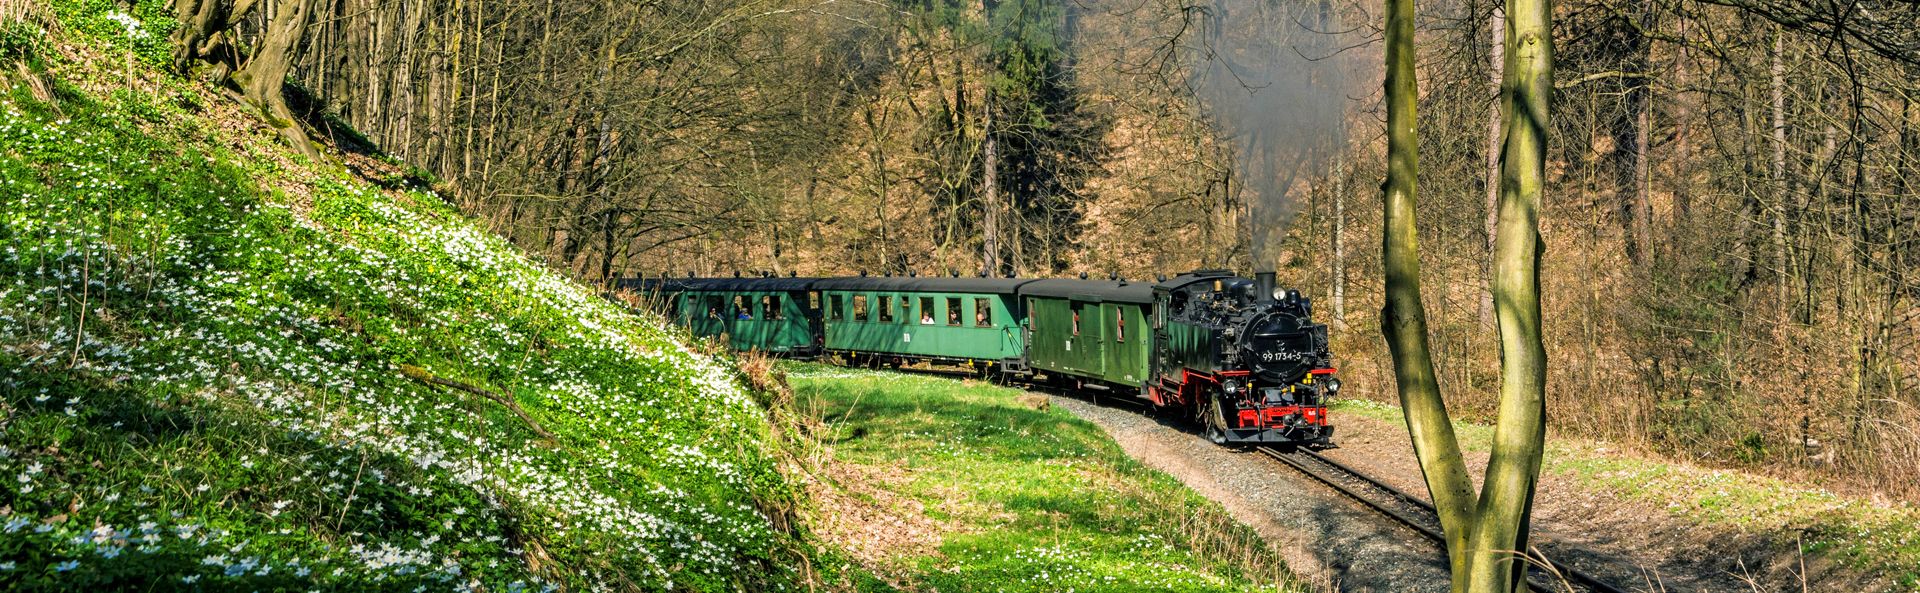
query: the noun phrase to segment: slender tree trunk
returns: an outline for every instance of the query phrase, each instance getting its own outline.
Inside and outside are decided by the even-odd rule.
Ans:
[[[1539,269],[1542,245],[1538,229],[1539,206],[1542,202],[1553,73],[1550,0],[1508,0],[1509,29],[1504,99],[1507,121],[1502,161],[1502,192],[1495,258],[1494,288],[1501,340],[1502,380],[1498,419],[1471,540],[1470,591],[1492,593],[1512,592],[1524,579],[1526,563],[1513,554],[1527,549],[1529,513],[1544,450],[1546,362],[1541,325]]]
[[[998,183],[998,150],[996,134],[994,129],[995,121],[993,94],[989,91],[984,106],[984,115],[982,170],[982,198],[983,220],[982,232],[983,256],[982,272],[990,276],[998,274],[1001,268],[999,239],[1001,232],[1001,208]]]
[[[1788,206],[1786,174],[1786,134],[1784,88],[1784,33],[1776,24],[1770,56],[1771,129],[1772,151],[1770,179],[1773,193],[1773,243],[1776,280],[1777,306],[1783,312],[1790,310],[1788,303],[1790,298],[1789,285],[1790,258],[1788,252],[1786,221]]]
[[[1449,559],[1454,570],[1453,591],[1465,592],[1469,564],[1467,543],[1472,521],[1473,490],[1435,377],[1419,283],[1420,268],[1415,211],[1418,156],[1416,125],[1418,95],[1415,68],[1413,0],[1386,0],[1386,85],[1388,148],[1388,171],[1384,185],[1383,254],[1385,302],[1380,323],[1393,360],[1397,388],[1417,457],[1446,536]]]
[[[1346,327],[1345,317],[1345,290],[1344,201],[1346,174],[1344,163],[1337,160],[1335,168],[1333,234],[1332,239],[1333,245],[1332,304],[1336,327],[1345,331]]]
[[[1505,23],[1501,8],[1495,7],[1488,18],[1492,38],[1489,51],[1489,103],[1487,121],[1485,180],[1485,246],[1490,259],[1494,249],[1500,187],[1501,100],[1502,74],[1504,67]],[[1494,326],[1494,303],[1492,290],[1491,267],[1489,262],[1488,277],[1483,280],[1478,314],[1481,325],[1490,328]]]

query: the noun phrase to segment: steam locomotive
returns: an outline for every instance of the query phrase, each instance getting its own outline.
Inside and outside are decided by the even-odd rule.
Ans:
[[[1113,277],[1103,280],[931,277],[910,276],[818,278],[772,277],[622,279],[615,286],[635,293],[692,334],[725,339],[732,348],[874,366],[897,366],[921,362],[964,367],[1006,382],[1051,384],[1141,399],[1160,410],[1193,418],[1213,442],[1327,446],[1333,433],[1325,404],[1340,389],[1328,348],[1326,325],[1313,322],[1311,301],[1292,290],[1277,290],[1272,272],[1248,279],[1223,270],[1200,270],[1148,283]]]

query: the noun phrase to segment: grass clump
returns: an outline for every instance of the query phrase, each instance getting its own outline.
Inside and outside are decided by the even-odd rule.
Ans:
[[[1228,517],[1223,509],[1175,481],[1132,460],[1100,429],[1059,409],[1037,410],[1016,401],[1023,391],[943,378],[857,371],[814,365],[791,365],[796,403],[819,419],[815,434],[834,461],[863,468],[861,475],[890,474],[877,485],[884,491],[916,501],[936,532],[933,549],[896,549],[874,572],[895,575],[893,586],[910,590],[965,591],[1252,591],[1291,588],[1280,559],[1248,528]],[[869,583],[868,590],[885,590],[889,587]]]
[[[765,415],[723,362],[687,350],[659,321],[622,311],[480,230],[430,192],[385,190],[330,166],[233,153],[276,143],[268,130],[233,131],[246,112],[209,89],[173,79],[156,91],[123,87],[119,63],[90,69],[86,26],[74,27],[76,52],[37,56],[53,74],[53,98],[15,83],[0,102],[0,478],[0,590],[54,590],[142,585],[220,590],[556,590],[720,591],[793,589],[801,543],[783,527],[795,496],[773,464]],[[112,3],[59,3],[60,18],[85,26]],[[71,80],[92,71],[106,80]]]
[[[1834,558],[1855,567],[1887,574],[1900,589],[1920,592],[1920,509],[1906,503],[1877,503],[1775,478],[1708,468],[1626,454],[1584,439],[1550,438],[1542,471],[1574,478],[1583,485],[1664,507],[1673,515],[1699,524],[1730,527],[1744,532],[1778,537],[1803,548],[1806,553]],[[1366,400],[1341,400],[1334,409],[1399,425],[1405,422],[1399,408]],[[1458,421],[1454,424],[1464,451],[1488,451],[1494,427]]]

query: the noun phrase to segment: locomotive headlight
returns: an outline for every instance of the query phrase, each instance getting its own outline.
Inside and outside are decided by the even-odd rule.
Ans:
[[[1229,395],[1233,395],[1238,393],[1240,389],[1239,385],[1236,381],[1230,380],[1224,383],[1222,388],[1225,393]]]
[[[1335,395],[1338,393],[1340,386],[1340,380],[1333,378],[1329,378],[1325,380],[1325,389],[1329,395]]]

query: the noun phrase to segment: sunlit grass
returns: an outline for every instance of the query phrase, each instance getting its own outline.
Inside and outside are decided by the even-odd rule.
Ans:
[[[849,370],[813,365],[790,365],[799,407],[815,410],[828,430],[820,436],[840,461],[903,470],[911,479],[895,488],[926,505],[928,514],[955,527],[941,539],[938,556],[899,559],[925,588],[943,591],[1234,591],[1275,590],[1287,579],[1279,559],[1246,527],[1233,521],[1223,510],[1172,479],[1131,459],[1098,428],[1060,409],[1036,410],[1015,401],[1021,391],[952,379]]]

